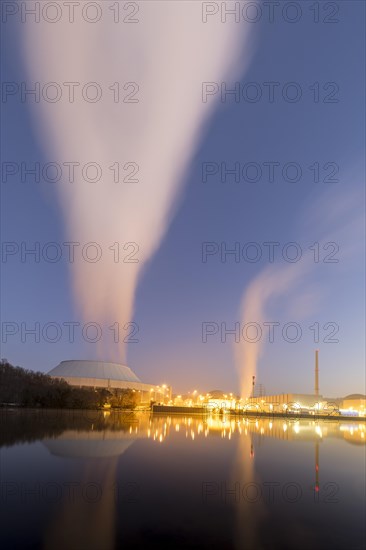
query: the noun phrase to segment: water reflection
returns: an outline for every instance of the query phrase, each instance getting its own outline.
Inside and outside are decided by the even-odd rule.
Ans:
[[[352,444],[365,445],[366,424],[354,420],[346,422],[332,419],[325,421],[291,419],[287,421],[277,419],[199,415],[195,416],[164,416],[129,412],[81,411],[24,411],[7,410],[0,413],[0,420],[2,427],[0,434],[0,446],[43,440],[51,453],[62,456],[63,442],[67,443],[71,456],[112,456],[121,454],[138,438],[149,438],[161,444],[175,433],[184,433],[186,438],[194,439],[215,436],[230,440],[234,435],[241,436],[256,435],[286,440],[317,440],[327,438],[341,438]]]
[[[1,496],[6,505],[6,527],[2,534],[8,547],[28,546],[22,537],[31,533],[34,548],[111,549],[123,546],[130,548],[186,548],[194,543],[201,548],[263,549],[272,548],[325,548],[331,539],[333,549],[356,546],[362,543],[362,482],[364,475],[365,424],[353,421],[328,421],[210,416],[162,416],[114,412],[6,411],[0,413],[0,442],[2,463]],[[31,518],[33,513],[43,520],[29,521],[22,533],[14,528],[17,517]]]
[[[178,432],[183,430],[186,436],[192,439],[217,435],[230,440],[234,434],[241,436],[247,436],[251,434],[257,434],[261,436],[289,440],[316,440],[326,438],[341,438],[352,444],[365,444],[365,437],[366,427],[364,423],[335,421],[297,420],[284,421],[265,418],[231,418],[219,416],[213,417],[165,417],[153,416],[149,421],[149,426],[146,432],[147,437],[162,443],[174,431]],[[137,434],[145,427],[140,425]]]

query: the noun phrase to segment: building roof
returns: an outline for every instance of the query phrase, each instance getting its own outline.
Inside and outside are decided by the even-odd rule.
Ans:
[[[211,398],[218,399],[224,398],[224,395],[229,395],[224,392],[220,390],[211,390],[208,394]]]
[[[351,394],[349,395],[345,397],[344,396],[344,400],[351,399],[349,400],[354,399],[366,399],[366,396],[362,394]]]
[[[68,378],[88,378],[108,380],[113,380],[133,382],[142,382],[129,367],[116,363],[99,361],[81,360],[68,360],[62,362],[50,371],[47,374],[53,377]]]

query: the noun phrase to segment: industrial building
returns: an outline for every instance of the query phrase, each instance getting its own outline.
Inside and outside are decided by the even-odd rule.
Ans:
[[[158,402],[164,402],[170,398],[170,390],[169,386],[163,385],[159,386],[143,383],[129,367],[116,363],[100,361],[82,360],[68,360],[62,362],[57,366],[47,373],[54,378],[59,378],[64,380],[69,384],[76,387],[103,388],[110,390],[130,389],[141,393],[141,397],[140,402],[149,402],[152,400]]]
[[[357,412],[364,417],[366,413],[366,395],[360,394],[352,394],[345,397],[342,402],[340,407],[342,411],[349,414],[353,411]]]
[[[255,396],[255,376],[252,377],[252,383],[253,387],[252,396],[245,404],[244,406],[249,409],[253,409],[256,407],[264,412],[276,411],[281,412],[287,410],[298,410],[319,411],[331,405],[328,399],[319,394],[319,350],[315,350],[314,388],[314,394],[285,393],[272,395],[263,395]],[[331,404],[337,407],[336,402]]]
[[[322,412],[326,414],[336,413],[337,410],[341,415],[351,416],[349,415],[365,417],[366,411],[366,396],[361,394],[353,394],[349,395],[344,398],[334,398],[324,397],[319,394],[319,351],[315,350],[314,390],[314,394],[297,394],[293,393],[287,394],[265,395],[254,397],[254,390],[255,376],[253,376],[253,396],[245,403],[245,407],[249,410],[257,409],[265,412],[289,410],[294,412],[301,408],[302,412],[308,411],[309,413]]]
[[[254,406],[259,406],[263,411],[267,412],[273,410],[280,412],[288,408],[294,410],[301,408],[303,410],[319,410],[324,408],[328,401],[320,395],[311,394],[283,393],[283,394],[269,395],[251,398],[247,401],[246,406],[254,409]]]

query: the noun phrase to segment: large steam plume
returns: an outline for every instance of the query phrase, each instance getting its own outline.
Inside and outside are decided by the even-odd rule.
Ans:
[[[91,184],[78,176],[73,184],[65,181],[58,184],[68,240],[85,244],[94,241],[100,245],[103,255],[97,263],[90,263],[77,257],[72,267],[75,298],[85,320],[124,325],[132,319],[136,289],[143,267],[159,246],[168,226],[188,164],[201,137],[204,124],[212,110],[213,101],[202,103],[202,82],[219,82],[242,74],[249,60],[247,29],[241,25],[222,23],[218,16],[202,23],[201,2],[177,2],[156,1],[140,3],[139,24],[113,23],[113,14],[106,9],[101,20],[93,24],[83,21],[77,16],[72,24],[62,19],[54,24],[43,21],[36,24],[26,23],[24,45],[30,82],[57,82],[64,93],[59,101],[52,103],[41,100],[33,109],[42,143],[50,157],[60,163],[74,161],[80,163],[97,162],[103,169],[102,180]],[[129,162],[139,165],[138,182],[123,183],[124,171],[119,183],[114,183],[109,167],[117,162],[122,167]],[[80,98],[83,84],[96,81],[103,90],[102,99],[92,104]],[[70,87],[63,84],[78,81],[73,104],[66,99]],[[139,90],[132,98],[139,103],[123,103],[123,98],[137,90],[136,86],[122,87],[129,82],[137,83]],[[119,261],[114,263],[114,252],[108,249],[117,242],[122,244]],[[120,103],[114,103],[115,92],[108,88],[120,82]],[[123,244],[133,242],[139,247],[133,247],[123,250]],[[129,254],[139,263],[125,263]],[[123,356],[125,352],[122,345],[119,353]]]

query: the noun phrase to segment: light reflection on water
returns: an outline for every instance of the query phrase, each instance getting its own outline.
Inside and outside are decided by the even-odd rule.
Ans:
[[[356,422],[241,418],[220,417],[160,416],[124,413],[10,411],[0,414],[1,497],[4,525],[0,533],[5,547],[60,549],[169,548],[231,548],[235,549],[304,548],[362,548],[364,543],[363,520],[364,505],[363,494],[365,455],[365,424]],[[22,529],[18,527],[21,517]]]

